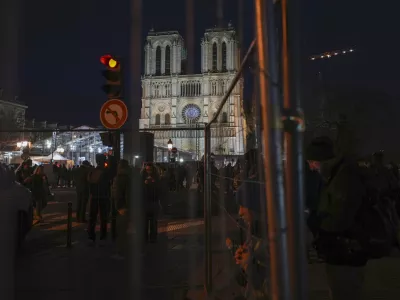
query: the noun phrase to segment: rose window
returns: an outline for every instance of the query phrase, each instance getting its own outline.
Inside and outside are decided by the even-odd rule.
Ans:
[[[193,123],[197,122],[200,118],[201,114],[201,110],[197,105],[191,104],[189,104],[185,106],[182,111],[182,116],[186,123]]]

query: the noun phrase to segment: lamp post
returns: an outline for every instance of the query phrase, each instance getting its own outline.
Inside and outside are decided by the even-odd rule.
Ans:
[[[23,148],[27,147],[29,143],[26,141],[22,141],[24,142],[19,142],[17,143],[17,147],[21,149],[19,150],[23,150]]]
[[[171,139],[169,139],[167,143],[168,149],[168,164],[170,161],[171,151],[173,147],[173,143]]]
[[[134,157],[134,168],[136,168],[136,160],[140,158],[138,157],[140,156],[136,155]]]
[[[51,162],[53,163],[54,152],[57,148],[57,133],[55,132],[52,133],[52,138],[53,142],[51,143],[55,146],[52,148],[51,157]]]
[[[17,143],[17,147],[21,152],[21,158],[24,160],[28,158],[29,158],[29,153],[30,143],[26,141],[22,141]]]
[[[71,151],[71,161],[72,159],[75,163],[75,157],[76,159],[75,155],[76,147],[75,145],[71,145],[70,147]]]

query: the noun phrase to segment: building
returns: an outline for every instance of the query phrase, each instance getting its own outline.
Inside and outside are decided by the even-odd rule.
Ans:
[[[27,107],[16,100],[12,101],[7,101],[2,99],[2,90],[0,90],[0,162],[9,163],[13,152],[17,146],[17,143],[22,141],[24,138],[24,133],[17,131],[24,127],[25,121],[25,114]]]
[[[209,122],[216,113],[223,97],[238,71],[240,63],[238,40],[234,29],[229,23],[228,28],[215,28],[206,30],[201,42],[201,74],[186,74],[185,70],[186,60],[186,51],[183,38],[177,31],[159,32],[150,31],[147,37],[145,45],[145,67],[142,79],[142,104],[140,124],[140,128],[155,133],[155,146],[159,149],[165,149],[170,138],[179,151],[193,154],[191,159],[197,159],[202,156],[204,149],[204,134],[202,130],[176,130],[180,128],[200,127]],[[211,152],[221,155],[238,155],[244,153],[244,123],[242,101],[241,97],[243,85],[241,80],[234,89],[219,116],[218,122],[212,128]],[[157,152],[157,161],[165,160],[163,150]],[[171,130],[163,131],[151,131],[155,128],[171,128]]]
[[[15,131],[24,127],[25,121],[25,114],[27,107],[15,99],[14,101],[10,101],[2,100],[0,96],[0,145],[4,146],[9,145],[20,140],[23,136],[18,132]]]

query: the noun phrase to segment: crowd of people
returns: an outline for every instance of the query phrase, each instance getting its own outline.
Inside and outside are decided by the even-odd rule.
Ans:
[[[330,290],[330,300],[358,300],[362,298],[365,268],[369,260],[390,256],[394,247],[400,246],[400,227],[399,223],[400,207],[400,179],[398,166],[394,163],[384,164],[384,151],[378,151],[369,157],[357,160],[337,153],[333,142],[328,137],[320,137],[313,140],[306,150],[305,195],[305,211],[307,218],[307,240],[303,243],[316,251],[320,260],[325,263],[328,283]],[[238,281],[245,287],[246,299],[269,299],[268,260],[268,244],[266,235],[260,233],[260,223],[266,225],[260,206],[260,197],[265,200],[261,177],[254,167],[248,166],[245,170],[247,179],[239,186],[236,196],[239,207],[239,214],[243,222],[246,236],[241,244],[234,250],[236,263],[240,266]],[[227,246],[232,247],[232,240],[228,239]]]
[[[34,214],[34,222],[36,223],[43,222],[42,211],[47,206],[47,202],[51,201],[52,195],[50,191],[48,179],[44,171],[43,166],[32,166],[32,160],[28,159],[19,166],[15,172],[16,174],[16,180],[31,190],[33,198]]]
[[[383,151],[378,151],[368,158],[355,160],[336,153],[334,144],[329,138],[321,137],[313,140],[306,150],[305,175],[305,212],[307,216],[307,236],[312,238],[304,243],[315,249],[320,259],[326,263],[326,272],[332,300],[361,299],[365,268],[369,260],[389,256],[393,246],[399,246],[400,238],[400,177],[398,165],[392,163],[385,166]],[[79,166],[69,170],[55,163],[53,170],[59,186],[67,185],[76,187],[77,199],[76,216],[77,222],[87,223],[88,240],[95,244],[97,237],[96,229],[97,216],[100,215],[100,225],[99,242],[104,242],[107,238],[107,223],[116,218],[116,232],[117,258],[123,259],[127,255],[128,247],[127,235],[132,206],[138,207],[133,201],[139,201],[138,197],[131,197],[132,182],[137,181],[142,191],[141,202],[145,243],[157,241],[157,223],[163,196],[166,191],[178,191],[182,189],[190,189],[195,182],[200,193],[204,191],[204,162],[169,165],[153,163],[144,164],[141,170],[131,167],[126,160],[120,160],[117,167],[113,168],[107,165],[107,156],[100,154],[96,156],[96,168],[86,161]],[[260,199],[265,198],[262,172],[258,170],[262,162],[260,156],[254,151],[242,160],[228,163],[218,170],[213,160],[210,165],[211,187],[221,195],[236,195],[238,211],[245,236],[238,247],[234,249],[235,262],[240,266],[238,277],[245,288],[247,299],[268,299],[269,285],[268,276],[269,272],[268,241],[260,229],[265,227],[265,215],[260,206]],[[42,210],[50,194],[48,180],[42,166],[32,167],[32,162],[28,160],[16,172],[18,181],[28,186],[32,191],[35,202],[35,219],[40,222]],[[228,247],[232,247],[231,241],[227,240]]]

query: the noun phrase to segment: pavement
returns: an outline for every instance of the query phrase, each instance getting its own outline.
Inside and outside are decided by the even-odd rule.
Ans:
[[[194,190],[177,193],[169,193],[165,204],[169,207],[159,223],[159,241],[155,244],[149,244],[136,256],[136,260],[115,260],[111,258],[115,250],[114,244],[110,241],[103,247],[87,245],[86,226],[73,222],[72,248],[66,248],[66,228],[67,204],[70,200],[75,205],[75,193],[73,189],[60,189],[55,192],[55,201],[48,204],[44,214],[44,223],[34,227],[27,237],[22,253],[18,256],[15,269],[15,300],[86,299],[132,299],[199,300],[206,299],[203,286],[204,280],[204,240],[203,235],[204,225],[203,220],[193,213],[199,208],[199,202],[196,198]],[[236,240],[240,240],[235,222],[236,216],[221,209],[212,219],[213,227],[212,243],[213,255],[213,281],[214,291],[212,299],[238,299],[243,289],[235,282],[237,267],[233,262],[232,254],[227,248],[225,242],[226,237],[232,237]],[[397,252],[393,257],[372,261],[367,265],[365,286],[366,296],[365,300],[400,300],[400,256]],[[323,264],[310,264],[308,270],[310,286],[310,300],[321,300],[330,299]],[[134,296],[129,297],[132,287],[140,285],[142,289],[134,291]]]
[[[238,274],[238,269],[233,260],[233,256],[226,246],[225,239],[228,237],[237,242],[241,241],[239,230],[236,224],[237,215],[230,211],[223,209],[218,209],[218,214],[212,217],[212,248],[213,252],[212,259],[213,270],[212,274],[213,282],[213,292],[210,298],[206,298],[204,290],[196,289],[189,290],[187,294],[187,298],[193,300],[212,299],[217,300],[240,299],[243,294],[243,288],[239,286],[236,280],[236,274]],[[365,273],[364,296],[363,300],[396,300],[400,299],[400,253],[393,250],[392,257],[369,261]],[[309,300],[329,300],[329,291],[325,271],[325,264],[321,263],[314,259],[312,263],[308,264]],[[199,279],[204,277],[204,269],[201,265],[195,274]]]
[[[66,248],[66,228],[67,204],[70,200],[75,208],[75,193],[73,189],[60,189],[55,191],[55,201],[49,203],[43,215],[44,219],[43,224],[36,225],[27,237],[22,252],[17,259],[15,273],[15,299],[45,300],[56,299],[72,299],[76,300],[85,299],[133,299],[128,296],[131,291],[129,287],[141,284],[140,295],[139,291],[135,291],[134,299],[164,299],[168,300],[185,299],[187,290],[197,287],[202,287],[202,281],[198,281],[191,273],[202,260],[203,248],[202,233],[200,229],[204,223],[200,218],[171,218],[167,215],[162,218],[159,223],[159,238],[157,243],[146,245],[135,260],[115,260],[111,258],[115,251],[115,247],[112,241],[101,247],[88,245],[85,225],[73,222],[72,241],[72,248]],[[139,269],[139,279],[134,281],[133,274]],[[182,198],[177,194],[170,197],[176,200]],[[173,204],[169,210],[173,213]]]

